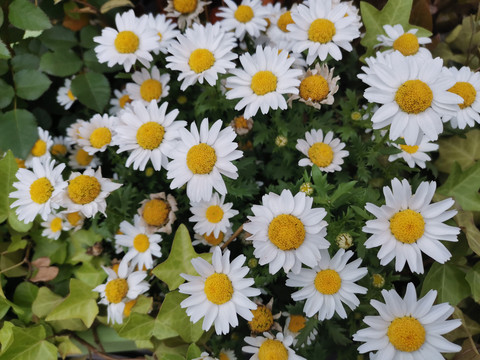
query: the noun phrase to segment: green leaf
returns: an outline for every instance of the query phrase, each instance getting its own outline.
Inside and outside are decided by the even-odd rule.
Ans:
[[[31,229],[33,225],[33,221],[29,223],[26,223],[18,219],[18,217],[15,210],[14,209],[10,209],[8,219],[8,224],[16,231],[20,233],[26,233]],[[12,203],[14,199],[11,199]]]
[[[100,34],[99,29],[93,26],[89,25],[84,27],[80,30],[80,45],[85,48],[89,49],[93,48],[98,44],[93,41],[93,37],[101,35]]]
[[[83,105],[89,108],[101,113],[107,104],[110,98],[110,86],[108,80],[104,75],[92,72],[79,75],[72,81],[71,89],[73,93]]]
[[[37,286],[29,282],[21,282],[17,287],[14,294],[13,299],[15,304],[22,308],[22,314],[18,314],[20,319],[27,323],[31,321],[32,315],[32,310],[31,310],[33,302],[37,296],[39,290]]]
[[[100,12],[103,14],[111,10],[119,7],[123,7],[127,6],[130,7],[134,7],[133,3],[131,1],[127,0],[109,0],[103,4],[100,9]]]
[[[469,269],[465,277],[466,280],[470,286],[472,295],[474,299],[476,302],[480,303],[480,262],[477,262],[473,268]]]
[[[46,30],[41,34],[39,38],[45,46],[53,50],[65,50],[71,48],[77,44],[77,40],[74,32],[60,25],[56,25],[50,29]]]
[[[28,100],[36,100],[48,89],[51,84],[51,80],[43,73],[36,70],[29,69],[25,69],[15,73],[14,78],[15,87],[17,95],[21,98]]]
[[[4,158],[0,160],[0,223],[4,222],[8,217],[10,210],[10,204],[9,193],[14,189],[12,185],[16,178],[15,175],[18,169],[18,167],[16,163],[13,155],[11,151],[8,151]]]
[[[75,279],[70,279],[70,293],[62,303],[61,303],[47,316],[46,321],[59,320],[80,319],[84,323],[86,327],[90,327],[98,313],[98,308],[95,298],[96,300],[98,294],[92,291],[90,287],[79,280]]]
[[[81,59],[71,50],[60,50],[53,52],[47,52],[42,55],[40,62],[40,69],[48,74],[56,76],[64,77],[72,75],[78,72],[81,68],[83,64]]]
[[[465,234],[469,245],[472,250],[478,255],[480,255],[480,231],[476,225],[474,219],[473,213],[460,210],[454,219],[456,220],[457,224],[462,230]]]
[[[152,335],[155,324],[155,320],[150,316],[143,314],[136,313],[132,312],[129,317],[125,319],[123,324],[114,326],[119,335],[122,337],[133,340],[148,340]]]
[[[0,80],[0,109],[2,109],[10,105],[15,95],[13,87],[11,86],[1,79]]]
[[[24,239],[19,235],[16,235],[11,237],[11,242],[8,247],[6,251],[9,252],[14,252],[18,250],[24,249],[28,243],[28,241]]]
[[[456,162],[447,180],[437,191],[441,194],[453,197],[457,203],[463,210],[470,211],[480,211],[480,196],[479,192],[480,186],[480,161],[463,172],[458,164]]]
[[[4,16],[3,9],[0,8],[0,26],[3,24],[4,20]]]
[[[74,271],[75,276],[80,280],[92,287],[96,287],[98,285],[102,284],[107,277],[106,273],[103,269],[95,267],[91,262],[87,262],[82,264],[79,268]]]
[[[179,275],[182,273],[193,275],[198,275],[191,263],[191,259],[198,257],[201,257],[210,262],[212,254],[197,254],[194,249],[191,242],[189,233],[185,225],[181,224],[178,228],[174,238],[169,256],[167,260],[155,267],[153,271],[154,275],[167,284],[170,291],[177,289],[185,280]]]
[[[24,54],[16,55],[11,61],[12,67],[14,72],[17,72],[21,70],[28,69],[32,69],[37,70],[39,65],[40,60],[38,56],[31,54],[28,53]]]
[[[41,287],[38,292],[36,297],[32,304],[32,311],[36,316],[40,318],[44,318],[64,300],[61,296],[54,293],[46,287]]]
[[[62,359],[66,359],[67,356],[76,355],[81,355],[82,351],[71,341],[69,336],[58,336],[54,338],[56,342],[58,347],[58,351],[62,358]]]
[[[45,340],[46,334],[44,326],[36,326],[27,328],[13,327],[12,329],[13,337],[13,341],[6,351],[0,355],[0,360],[35,360],[39,359],[46,360],[57,360],[57,348],[51,343]]]
[[[40,8],[36,6],[31,2],[27,0],[14,0],[9,6],[9,12],[8,17],[11,24],[18,28],[25,30],[43,30],[48,29],[52,26],[48,17]]]
[[[455,265],[434,263],[425,277],[421,292],[421,296],[424,296],[429,290],[433,289],[438,291],[437,301],[438,303],[447,302],[454,307],[462,300],[470,295],[470,288],[465,278],[465,273],[457,267]]]
[[[435,164],[439,170],[449,174],[456,161],[464,171],[480,159],[480,129],[469,130],[465,135],[465,138],[458,136],[443,138],[438,141],[439,147],[439,157]]]
[[[0,59],[10,59],[11,57],[11,56],[10,52],[5,44],[1,39],[0,41]]]
[[[152,307],[153,299],[152,297],[147,297],[143,295],[139,295],[141,296],[137,297],[136,302],[131,311],[134,312],[142,314],[146,314],[150,311]]]
[[[93,256],[86,253],[87,248],[93,246],[96,242],[100,242],[102,239],[102,237],[92,231],[82,229],[72,234],[70,238],[68,243],[69,249],[68,263],[75,264],[82,262],[90,262]]]
[[[186,357],[187,360],[192,360],[200,357],[202,352],[202,351],[196,344],[192,343],[188,348],[187,352]]]
[[[0,334],[1,352],[7,351],[5,350],[10,346],[13,341],[13,330],[11,330],[15,327],[11,322],[7,321],[6,320],[3,324],[3,326],[0,331]]]
[[[67,243],[63,241],[59,240],[55,240],[44,237],[39,237],[35,239],[36,244],[33,258],[34,260],[41,257],[49,257],[52,264],[63,264],[67,256]]]

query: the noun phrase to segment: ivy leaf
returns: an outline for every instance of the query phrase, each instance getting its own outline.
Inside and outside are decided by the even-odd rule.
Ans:
[[[471,291],[473,297],[476,302],[480,303],[480,262],[477,262],[474,267],[468,270],[466,275],[465,278],[469,285],[470,285]]]
[[[64,300],[61,296],[54,293],[46,287],[41,287],[38,291],[37,295],[35,299],[32,304],[32,310],[33,314],[40,318],[44,318]]]
[[[37,70],[30,69],[26,69],[15,73],[14,78],[16,93],[20,98],[28,100],[36,100],[48,89],[51,84],[51,80],[46,75],[41,72]]]
[[[32,316],[32,312],[31,308],[33,302],[37,296],[39,290],[38,287],[29,282],[21,282],[17,287],[14,294],[13,299],[14,303],[18,305],[23,310],[21,314],[18,315],[20,319],[27,323],[31,321]]]
[[[57,360],[57,348],[51,343],[45,340],[46,336],[46,332],[44,326],[35,326],[26,328],[12,327],[13,341],[10,346],[0,356],[0,360],[32,360],[36,359],[49,360]]]
[[[48,17],[40,8],[36,6],[31,2],[27,0],[14,0],[9,6],[9,11],[8,16],[11,24],[18,28],[25,30],[44,30],[49,28],[52,26]]]
[[[438,291],[437,300],[438,303],[447,302],[454,306],[458,304],[463,299],[471,295],[469,285],[465,279],[465,273],[456,266],[449,264],[444,264],[434,263],[425,277],[421,292],[421,296],[424,296],[429,290],[434,289]]]
[[[38,138],[38,134],[36,120],[33,114],[26,110],[22,109],[15,109],[0,115],[0,150],[6,151],[10,148],[15,156],[22,159],[26,159],[27,156]]]
[[[73,93],[84,106],[101,113],[107,104],[110,98],[110,87],[108,79],[104,75],[93,72],[89,72],[84,74],[79,75],[72,80],[71,89]]]
[[[155,324],[155,320],[150,316],[143,314],[132,312],[123,324],[117,325],[114,327],[120,336],[128,339],[135,340],[148,340],[152,335],[154,328]]]
[[[473,165],[476,161],[480,159],[480,129],[474,129],[466,133],[464,138],[457,136],[447,138],[443,138],[438,141],[439,147],[439,157],[435,164],[439,170],[449,174],[456,161],[460,165],[461,169],[466,169]]]
[[[45,72],[51,75],[62,77],[70,76],[78,72],[82,66],[82,60],[71,50],[59,50],[54,52],[47,52],[42,55],[40,62],[40,69]]]
[[[465,234],[469,245],[472,250],[478,255],[480,255],[480,231],[477,227],[475,223],[473,213],[460,210],[455,217],[457,224],[462,230]]]
[[[84,262],[79,268],[74,271],[75,276],[80,280],[92,287],[102,284],[107,277],[107,275],[103,269],[95,267],[91,262]]]
[[[189,360],[197,359],[200,357],[201,357],[202,350],[194,343],[192,343],[188,348],[186,356],[186,359]]]
[[[8,151],[5,157],[0,160],[0,223],[4,222],[8,217],[10,210],[10,200],[8,196],[13,189],[12,183],[16,180],[15,175],[18,169],[18,167],[16,163],[13,155],[11,151]]]
[[[167,260],[155,267],[153,270],[154,275],[167,284],[170,291],[177,289],[185,280],[179,275],[182,273],[193,275],[198,275],[191,263],[191,259],[198,257],[201,257],[210,262],[212,254],[208,253],[200,254],[196,253],[191,242],[189,233],[185,225],[181,224],[178,228],[174,238],[169,256]]]
[[[76,355],[81,355],[82,351],[71,341],[69,336],[56,336],[55,339],[56,342],[58,347],[58,351],[62,358],[62,359],[66,359],[67,356]]]

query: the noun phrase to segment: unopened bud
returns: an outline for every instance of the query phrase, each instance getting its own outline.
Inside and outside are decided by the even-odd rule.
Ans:
[[[339,247],[346,250],[347,249],[351,247],[353,243],[353,239],[351,235],[348,233],[340,233],[336,238],[336,242]]]

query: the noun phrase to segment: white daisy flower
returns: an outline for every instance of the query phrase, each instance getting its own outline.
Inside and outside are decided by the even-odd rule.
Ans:
[[[66,134],[65,139],[67,143],[71,146],[78,145],[79,134],[78,130],[86,121],[81,119],[77,119],[76,121],[68,126],[66,130]]]
[[[176,218],[175,212],[178,210],[177,203],[174,196],[170,194],[166,195],[165,191],[160,193],[150,194],[148,199],[143,200],[140,204],[142,205],[138,210],[142,226],[145,226],[150,233],[161,232],[168,234],[172,233],[172,224],[175,222]]]
[[[274,193],[265,194],[262,198],[262,205],[253,205],[252,210],[254,216],[247,216],[250,221],[244,224],[244,230],[252,234],[247,240],[253,240],[254,256],[258,258],[260,265],[269,264],[269,272],[275,275],[282,267],[287,274],[291,270],[295,273],[299,273],[302,264],[312,267],[317,266],[317,258],[321,257],[320,249],[328,249],[330,243],[325,239],[327,223],[323,219],[326,215],[326,211],[322,208],[312,208],[313,199],[300,192],[293,196],[289,190],[283,190],[280,196]]]
[[[202,352],[199,357],[192,359],[193,360],[220,360],[215,357],[211,356],[210,355],[210,354],[206,352]]]
[[[219,356],[219,360],[237,360],[237,358],[233,350],[222,348],[220,351]]]
[[[318,56],[320,61],[324,61],[329,54],[337,61],[342,59],[341,47],[347,51],[352,51],[351,41],[360,36],[359,25],[358,20],[352,16],[346,16],[348,9],[348,5],[344,3],[333,5],[331,1],[314,1],[308,3],[308,6],[302,4],[292,11],[291,16],[293,20],[292,24],[287,25],[291,37],[295,42],[292,51],[300,53],[308,49],[308,53],[306,61],[310,66]]]
[[[300,333],[306,326],[307,319],[304,315],[300,314],[292,314],[286,313],[285,316],[287,316],[284,327],[283,332],[286,336],[291,336],[293,339],[293,346],[296,346],[298,340],[297,338]],[[311,345],[312,343],[318,335],[318,332],[316,328],[313,328],[306,340],[301,346],[302,347],[306,345]]]
[[[452,76],[448,76],[442,71],[443,63],[442,58],[412,57],[405,57],[398,52],[387,55],[378,52],[376,59],[368,58],[369,67],[362,67],[365,73],[358,76],[370,87],[365,90],[364,96],[368,101],[383,104],[372,117],[373,129],[380,129],[390,125],[390,139],[395,140],[403,136],[407,145],[416,145],[421,137],[425,135],[427,140],[435,141],[443,130],[442,116],[455,113],[463,99],[459,96],[448,91],[456,83]]]
[[[281,327],[277,321],[282,315],[280,312],[274,315],[272,311],[273,305],[273,296],[267,304],[263,304],[263,300],[259,298],[254,301],[257,305],[257,309],[251,310],[253,316],[252,320],[248,321],[248,325],[250,329],[253,334],[261,334],[265,332],[276,330],[277,331],[282,331]]]
[[[115,133],[115,128],[118,122],[118,118],[113,116],[96,114],[89,121],[82,124],[78,130],[80,136],[77,143],[90,155],[93,155],[98,152],[104,152],[107,148],[107,146],[112,145],[112,139]]]
[[[235,110],[240,110],[245,108],[244,117],[249,118],[253,116],[261,109],[262,113],[266,114],[270,108],[275,110],[279,108],[284,110],[287,109],[287,104],[283,94],[298,94],[300,82],[298,78],[303,72],[298,69],[290,69],[295,59],[289,56],[285,50],[280,52],[275,48],[257,46],[255,55],[251,55],[248,53],[243,54],[240,59],[243,69],[234,69],[230,71],[234,76],[227,78],[226,87],[230,89],[226,94],[227,99],[242,98],[235,106]]]
[[[274,13],[270,15],[269,20],[270,24],[266,32],[269,39],[274,46],[284,50],[290,51],[292,49],[294,42],[290,35],[290,31],[287,29],[287,25],[295,23],[294,22],[291,15],[291,10],[296,8],[296,3],[290,10],[281,7],[280,11]]]
[[[50,161],[51,157],[50,150],[53,143],[52,138],[47,130],[43,130],[42,128],[38,127],[37,129],[39,137],[32,148],[25,161],[25,167],[32,167],[33,159],[37,158],[44,163]]]
[[[222,120],[217,120],[209,130],[209,118],[204,118],[199,131],[196,124],[192,123],[189,131],[185,129],[180,130],[181,141],[177,143],[175,150],[168,156],[173,159],[168,165],[167,179],[173,179],[170,185],[171,189],[179,188],[186,184],[187,195],[192,203],[211,199],[214,188],[220,195],[225,195],[227,191],[222,175],[234,179],[238,179],[237,167],[231,163],[243,156],[242,151],[236,150],[238,144],[233,141],[237,135],[231,127],[220,130],[222,126]]]
[[[55,167],[55,160],[48,161],[43,164],[38,158],[32,159],[32,170],[21,168],[16,173],[17,182],[13,183],[13,187],[17,190],[10,193],[9,198],[18,199],[11,204],[12,209],[17,208],[16,212],[18,219],[27,223],[32,222],[39,213],[43,220],[47,220],[47,216],[60,207],[55,198],[66,188],[67,184],[62,177],[62,172],[65,168],[65,164],[59,164]]]
[[[114,137],[115,144],[119,146],[117,153],[128,151],[130,154],[124,166],[128,167],[133,164],[133,170],[145,170],[146,164],[150,160],[154,169],[160,171],[162,167],[166,169],[168,162],[167,155],[174,148],[178,138],[180,137],[180,131],[186,126],[186,122],[182,120],[175,120],[179,112],[177,109],[167,113],[168,102],[164,102],[159,108],[155,100],[152,100],[147,107],[141,102],[137,101],[132,102],[131,106],[119,114],[120,122],[116,129],[116,134]]]
[[[204,7],[210,4],[210,1],[194,0],[167,0],[167,6],[164,11],[167,13],[167,17],[172,17],[177,18],[177,23],[179,28],[183,29],[191,26],[193,22],[198,23],[199,21],[199,15],[204,11]]]
[[[442,353],[449,353],[461,351],[461,347],[445,339],[443,335],[457,328],[462,324],[460,319],[447,320],[455,309],[447,303],[433,305],[437,295],[437,290],[431,290],[422,298],[417,300],[415,288],[412,283],[408,283],[405,296],[403,300],[395,290],[382,290],[382,294],[385,304],[375,300],[371,300],[370,304],[377,310],[380,316],[365,316],[364,321],[369,327],[358,331],[352,338],[356,341],[366,342],[357,349],[361,353],[370,352],[370,360],[386,360],[409,359],[414,360],[437,359],[443,359]]]
[[[157,48],[158,40],[159,36],[157,35],[156,31],[148,26],[148,17],[136,18],[133,9],[121,14],[117,13],[115,20],[117,30],[107,27],[102,30],[101,36],[97,36],[92,39],[98,44],[95,49],[99,63],[106,63],[110,68],[116,64],[123,65],[126,72],[129,72],[133,64],[138,60],[146,67],[148,68],[153,58],[150,52]]]
[[[307,317],[311,317],[318,313],[318,318],[321,322],[326,319],[331,319],[336,312],[343,319],[348,316],[344,308],[343,303],[353,310],[361,303],[355,294],[366,294],[367,289],[354,283],[366,275],[368,271],[366,267],[359,268],[362,259],[357,259],[347,264],[348,260],[355,254],[351,251],[345,252],[344,248],[339,250],[331,259],[327,251],[322,251],[318,264],[311,269],[302,268],[298,274],[288,273],[287,276],[286,286],[293,287],[300,287],[302,288],[292,294],[292,300],[297,301],[306,300],[303,310]]]
[[[212,265],[200,257],[192,259],[191,263],[200,276],[195,276],[184,274],[180,274],[188,282],[179,286],[180,293],[189,294],[188,298],[181,302],[180,306],[185,309],[190,318],[191,322],[195,323],[203,317],[202,329],[206,331],[214,324],[217,335],[226,334],[230,331],[230,326],[234,327],[238,326],[237,314],[247,320],[251,320],[253,316],[250,310],[256,308],[256,304],[247,298],[260,295],[260,290],[251,287],[254,283],[254,278],[245,278],[250,268],[243,266],[246,259],[245,255],[240,255],[230,262],[230,251],[226,249],[223,255],[220,248],[216,247],[213,253]]]
[[[181,72],[178,77],[179,81],[183,80],[180,89],[184,90],[198,81],[201,85],[205,81],[213,87],[218,79],[218,74],[226,74],[228,69],[232,69],[236,67],[233,61],[238,57],[232,50],[236,45],[235,39],[231,33],[227,33],[221,28],[219,23],[204,26],[199,24],[193,24],[193,27],[186,29],[185,34],[177,36],[177,41],[173,42],[168,51],[171,55],[166,58],[167,62],[166,67]]]
[[[105,215],[106,205],[106,199],[111,192],[120,188],[122,184],[115,183],[108,179],[102,177],[101,168],[96,171],[89,168],[82,173],[76,172],[72,172],[69,179],[67,188],[60,196],[60,202],[62,206],[66,208],[66,212],[80,212],[87,218],[93,217],[98,211]]]
[[[233,0],[225,0],[226,6],[220,7],[217,16],[224,19],[220,21],[223,28],[227,31],[234,30],[235,37],[242,41],[247,32],[253,39],[259,36],[261,31],[265,31],[268,23],[265,18],[269,16],[267,9],[263,7],[260,0],[242,0],[240,5],[237,5]]]
[[[64,219],[63,224],[63,230],[67,231],[70,230],[78,231],[82,228],[84,223],[85,217],[82,213],[78,211],[76,212],[70,212],[70,213],[62,211],[60,214],[63,218]]]
[[[126,89],[122,90],[116,90],[115,88],[114,92],[114,96],[110,101],[111,108],[109,110],[109,114],[113,116],[118,116],[119,112],[124,109],[124,108],[129,106],[132,101],[132,100],[128,94]]]
[[[446,120],[450,119],[451,128],[458,128],[463,129],[467,126],[474,127],[476,122],[480,124],[480,72],[474,72],[468,67],[463,67],[459,69],[452,67],[445,70],[452,75],[456,82],[448,91],[459,95],[463,101],[458,104],[459,108],[454,115],[448,115],[443,118]]]
[[[51,145],[50,151],[51,155],[59,157],[65,157],[70,150],[71,150],[69,145],[65,137],[61,136],[59,136],[53,138],[52,147]]]
[[[100,164],[100,160],[94,155],[90,155],[84,150],[80,146],[75,146],[72,152],[69,156],[68,164],[72,169],[79,170],[84,170],[90,168],[97,168]]]
[[[253,354],[250,358],[250,360],[266,359],[285,360],[306,360],[306,359],[296,354],[294,350],[289,347],[293,344],[293,338],[290,336],[285,336],[281,332],[277,333],[275,338],[269,333],[265,332],[263,336],[249,337],[245,337],[245,342],[249,345],[241,347],[243,352]],[[260,353],[262,356],[260,359]]]
[[[387,203],[379,207],[371,203],[366,204],[365,209],[378,218],[367,221],[362,230],[367,233],[372,234],[365,243],[366,248],[381,247],[377,255],[382,266],[388,265],[395,257],[395,271],[402,271],[407,261],[411,271],[418,273],[424,273],[421,251],[425,253],[436,261],[443,264],[450,259],[451,255],[447,248],[439,240],[456,242],[460,229],[443,223],[457,214],[456,210],[447,210],[453,206],[454,202],[452,198],[446,199],[433,204],[430,203],[437,187],[435,182],[422,182],[413,196],[411,187],[407,180],[392,179],[392,189],[386,186],[382,189]]]
[[[144,280],[147,275],[145,271],[136,271],[132,272],[128,269],[128,265],[126,261],[122,261],[118,269],[118,274],[110,268],[103,267],[104,271],[108,274],[107,282],[94,288],[93,291],[99,292],[101,296],[99,303],[107,305],[108,322],[114,324],[121,324],[123,321],[124,312],[126,303],[137,298],[141,294],[145,293],[149,288],[149,284]]]
[[[42,236],[46,237],[50,239],[57,240],[60,236],[62,232],[64,226],[63,225],[63,219],[61,215],[59,214],[49,214],[46,221],[42,222],[41,225],[43,227]]]
[[[210,252],[213,252],[216,246],[221,246],[232,236],[233,232],[231,226],[224,232],[220,232],[218,236],[215,236],[213,232],[209,233],[205,233],[201,234],[197,233],[194,234],[194,239],[191,244],[194,246],[201,244],[210,247]]]
[[[139,71],[135,71],[132,76],[133,83],[126,83],[126,90],[130,98],[129,99],[141,101],[147,107],[151,101],[154,100],[158,103],[164,97],[168,96],[170,87],[168,84],[170,80],[170,76],[167,72],[161,75],[159,69],[153,65],[150,71],[144,68]]]
[[[345,144],[338,139],[333,137],[334,133],[330,131],[323,137],[323,131],[321,130],[313,130],[305,133],[305,139],[297,139],[296,149],[308,157],[300,160],[299,159],[298,166],[318,166],[321,171],[328,172],[341,171],[341,166],[344,162],[343,158],[347,157],[350,153],[348,151],[344,150]]]
[[[407,32],[405,32],[401,24],[397,24],[395,25],[384,25],[383,28],[386,34],[377,36],[377,39],[380,43],[374,46],[377,47],[390,48],[383,53],[391,53],[398,50],[403,56],[430,55],[429,50],[419,46],[431,43],[431,39],[427,37],[418,37],[416,34],[419,29],[411,29]]]
[[[438,151],[439,145],[437,144],[431,143],[424,139],[417,145],[410,145],[398,144],[392,143],[391,145],[401,150],[401,152],[397,154],[390,155],[388,159],[391,163],[397,159],[401,158],[407,163],[410,168],[417,166],[421,168],[425,168],[426,166],[425,162],[431,160],[431,159],[427,152],[434,151]]]
[[[188,220],[195,223],[193,230],[201,234],[212,234],[217,238],[222,231],[224,234],[231,225],[230,219],[240,213],[236,210],[232,209],[233,203],[224,203],[225,199],[225,196],[220,197],[217,193],[214,193],[211,199],[207,201],[196,202],[192,202],[190,210],[194,215]]]
[[[156,16],[150,13],[148,16],[148,26],[156,31],[159,38],[157,46],[153,51],[156,55],[160,52],[166,54],[168,48],[180,33],[180,32],[177,28],[177,23],[172,23],[172,19],[167,19],[164,14],[156,14]]]
[[[122,261],[131,261],[130,266],[138,266],[139,269],[153,269],[153,256],[160,258],[162,254],[159,244],[162,240],[161,235],[149,233],[146,227],[142,225],[140,215],[135,215],[133,225],[126,221],[122,221],[120,224],[120,231],[122,234],[115,235],[116,244],[123,246],[128,247],[128,251]]]
[[[57,93],[57,98],[56,96],[57,101],[65,110],[69,110],[70,108],[77,99],[73,94],[71,90],[71,84],[72,80],[76,77],[73,77],[69,79],[65,79],[64,87],[60,87]]]

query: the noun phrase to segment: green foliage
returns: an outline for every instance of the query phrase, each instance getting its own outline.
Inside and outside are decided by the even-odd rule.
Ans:
[[[47,47],[52,50],[65,50],[70,49],[75,46],[78,42],[74,32],[60,25],[56,25],[49,29],[42,32],[38,39]]]
[[[14,78],[15,87],[17,96],[24,99],[29,100],[36,100],[50,87],[51,81],[47,76],[42,73],[35,70],[26,69],[15,73]]]
[[[465,277],[465,278],[470,286],[472,296],[473,296],[474,300],[480,303],[480,262],[478,262],[470,269],[469,269]]]
[[[40,65],[41,70],[47,73],[47,74],[62,77],[70,76],[78,72],[81,68],[83,63],[81,59],[74,52],[70,50],[61,49],[53,52],[47,52],[41,56]]]
[[[445,183],[438,189],[438,193],[448,196],[452,196],[462,209],[468,211],[480,211],[480,195],[478,191],[480,187],[480,162],[478,162],[463,172],[457,162],[455,164],[449,177]]]
[[[474,164],[478,160],[480,159],[480,129],[474,129],[465,133],[465,137],[455,136],[441,139],[438,141],[439,147],[439,157],[435,164],[439,170],[446,173],[450,173],[455,163],[460,165],[461,169],[465,170]]]
[[[478,255],[480,255],[480,231],[476,225],[474,219],[473,212],[459,211],[455,218],[459,227],[460,227],[465,234],[469,245],[472,250]]]
[[[14,97],[15,93],[13,87],[7,84],[7,83],[0,79],[0,109],[2,109],[8,106],[12,101]]]
[[[424,296],[429,290],[434,289],[438,292],[437,300],[439,303],[446,302],[450,303],[453,306],[457,305],[460,301],[467,297],[471,294],[469,285],[465,279],[465,273],[455,265],[447,263],[445,264],[434,263],[425,277],[422,288],[421,296]]]
[[[27,328],[15,327],[17,326],[11,328],[12,338],[10,345],[5,349],[2,345],[2,352],[0,355],[0,360],[34,360],[38,359],[51,360],[57,360],[57,349],[53,344],[46,340],[46,331],[44,327],[40,325],[32,327]]]
[[[25,159],[33,146],[38,137],[35,115],[28,111],[23,109],[18,109],[9,111],[0,115],[0,150],[4,151],[11,150],[17,158]]]
[[[12,185],[15,180],[15,175],[17,171],[18,167],[16,163],[13,155],[11,151],[8,151],[5,157],[0,160],[0,223],[4,222],[8,217],[10,210],[10,204],[9,193],[14,189]]]
[[[9,6],[9,20],[11,24],[18,28],[25,30],[43,30],[48,29],[52,26],[47,16],[40,8],[36,6],[31,2],[27,0],[13,0]]]
[[[73,93],[83,105],[98,112],[102,112],[107,104],[110,97],[110,86],[106,77],[98,73],[91,72],[79,75],[72,81],[71,89]]]

